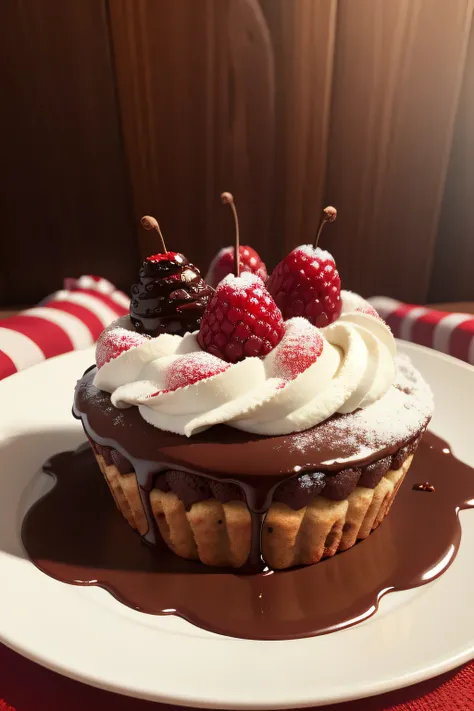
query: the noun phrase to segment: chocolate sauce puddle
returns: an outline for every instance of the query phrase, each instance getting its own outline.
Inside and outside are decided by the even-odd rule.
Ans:
[[[474,507],[474,470],[452,457],[447,443],[428,432],[420,444],[412,466],[387,518],[369,538],[343,553],[313,566],[279,572],[247,575],[207,567],[198,562],[183,560],[172,554],[163,543],[154,548],[143,543],[118,512],[89,447],[56,455],[45,468],[56,480],[56,486],[29,511],[23,522],[22,537],[27,552],[37,567],[52,577],[73,584],[102,586],[127,606],[152,614],[176,614],[212,632],[249,639],[287,639],[314,636],[351,626],[375,613],[380,599],[386,592],[411,588],[430,582],[444,572],[454,558],[459,547],[461,532],[458,516],[460,510]],[[421,496],[411,488],[419,481],[429,481],[436,489],[430,496]]]

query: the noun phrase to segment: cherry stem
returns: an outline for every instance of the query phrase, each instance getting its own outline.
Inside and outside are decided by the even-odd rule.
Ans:
[[[238,278],[240,275],[240,238],[238,217],[233,196],[230,192],[222,192],[221,197],[222,203],[230,205],[233,213],[235,226],[235,243],[234,264],[234,268],[235,274]]]
[[[154,217],[150,216],[145,216],[141,218],[141,223],[143,227],[147,230],[156,230],[160,237],[162,245],[163,253],[166,254],[167,250],[165,242],[158,222]]]
[[[319,240],[324,227],[327,222],[334,222],[337,216],[337,211],[333,206],[329,206],[323,209],[323,214],[315,240],[313,246],[315,250],[318,246]]]

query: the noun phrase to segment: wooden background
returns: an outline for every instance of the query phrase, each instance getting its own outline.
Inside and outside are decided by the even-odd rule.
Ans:
[[[335,254],[345,287],[367,294],[383,293],[414,302],[474,299],[474,31],[472,27],[474,0],[178,0],[5,0],[0,3],[1,177],[0,204],[0,305],[30,304],[61,285],[62,276],[99,273],[125,288],[135,279],[141,255],[157,250],[153,235],[139,229],[138,220],[144,212],[158,216],[170,247],[183,252],[205,270],[215,251],[232,240],[232,219],[219,200],[221,190],[233,190],[238,204],[244,243],[252,244],[272,268],[294,245],[312,240],[323,204],[335,204],[340,217],[325,235],[325,245]]]

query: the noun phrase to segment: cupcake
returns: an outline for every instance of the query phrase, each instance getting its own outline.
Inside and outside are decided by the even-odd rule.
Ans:
[[[165,252],[145,260],[139,285],[132,290],[131,316],[120,319],[103,332],[96,349],[96,366],[85,373],[75,389],[74,414],[80,419],[119,511],[148,543],[164,542],[176,555],[210,565],[246,570],[267,566],[274,569],[313,564],[348,549],[379,526],[389,512],[433,412],[430,390],[408,359],[398,355],[391,331],[364,298],[342,290],[333,258],[327,252],[308,245],[294,250],[279,264],[266,283],[252,271],[225,277],[213,291],[183,256]],[[162,326],[172,322],[172,333]]]

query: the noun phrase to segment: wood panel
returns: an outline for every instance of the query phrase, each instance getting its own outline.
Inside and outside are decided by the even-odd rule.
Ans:
[[[312,242],[323,205],[333,63],[337,4],[336,0],[260,0],[268,22],[274,50],[276,74],[276,104],[275,169],[272,214],[272,233],[274,241],[271,263],[277,262],[297,244]]]
[[[4,30],[0,47],[2,185],[0,192],[0,301],[4,304],[31,303],[59,286],[64,275],[97,272],[123,285],[134,279],[139,255],[158,248],[153,235],[138,229],[139,216],[148,212],[160,218],[169,246],[181,250],[204,268],[217,248],[233,240],[231,213],[219,203],[219,192],[233,190],[238,204],[243,242],[255,245],[271,268],[293,245],[311,240],[323,203],[336,204],[339,218],[324,237],[324,244],[335,253],[345,285],[366,294],[384,293],[411,301],[473,299],[474,217],[474,140],[471,125],[474,112],[474,39],[469,40],[474,0],[357,0],[71,0],[11,0],[0,4],[0,24]]]
[[[149,212],[159,219],[169,246],[182,251],[204,269],[217,247],[233,241],[232,215],[220,204],[219,195],[224,190],[234,191],[238,204],[243,242],[253,241],[263,250],[268,236],[268,212],[260,206],[266,202],[272,173],[272,153],[274,129],[273,62],[266,23],[257,0],[175,0],[172,4],[167,0],[110,0],[110,13],[123,126],[133,185],[136,217]],[[152,236],[141,231],[140,236],[142,251],[147,254],[157,246]]]
[[[109,0],[122,116],[134,190],[136,217],[148,211],[157,214],[170,243],[204,267],[218,248],[231,242],[233,234],[231,217],[219,203],[219,193],[225,189],[233,191],[238,205],[243,243],[251,243],[272,266],[287,249],[313,233],[317,214],[321,206],[333,46],[335,0],[262,1],[252,0],[134,0]],[[153,237],[142,232],[140,245],[145,253],[154,248]]]
[[[338,206],[339,217],[325,243],[335,252],[345,285],[366,295],[381,293],[420,303],[427,298],[434,244],[453,133],[453,126],[463,71],[473,5],[470,0],[402,0],[394,2],[339,0],[326,195],[326,201]]]
[[[455,125],[453,147],[450,159],[437,239],[433,270],[430,287],[430,300],[474,300],[474,294],[474,105],[474,23],[472,23],[463,83]]]
[[[2,169],[0,200],[1,259],[7,273],[3,275],[3,303],[33,303],[61,285],[63,276],[96,272],[125,286],[135,274],[139,251],[131,233],[134,228],[128,179],[122,150],[114,82],[110,57],[106,8],[104,0],[47,0],[11,0],[0,4],[0,25],[3,29],[0,50],[2,110],[1,115],[0,146]]]

